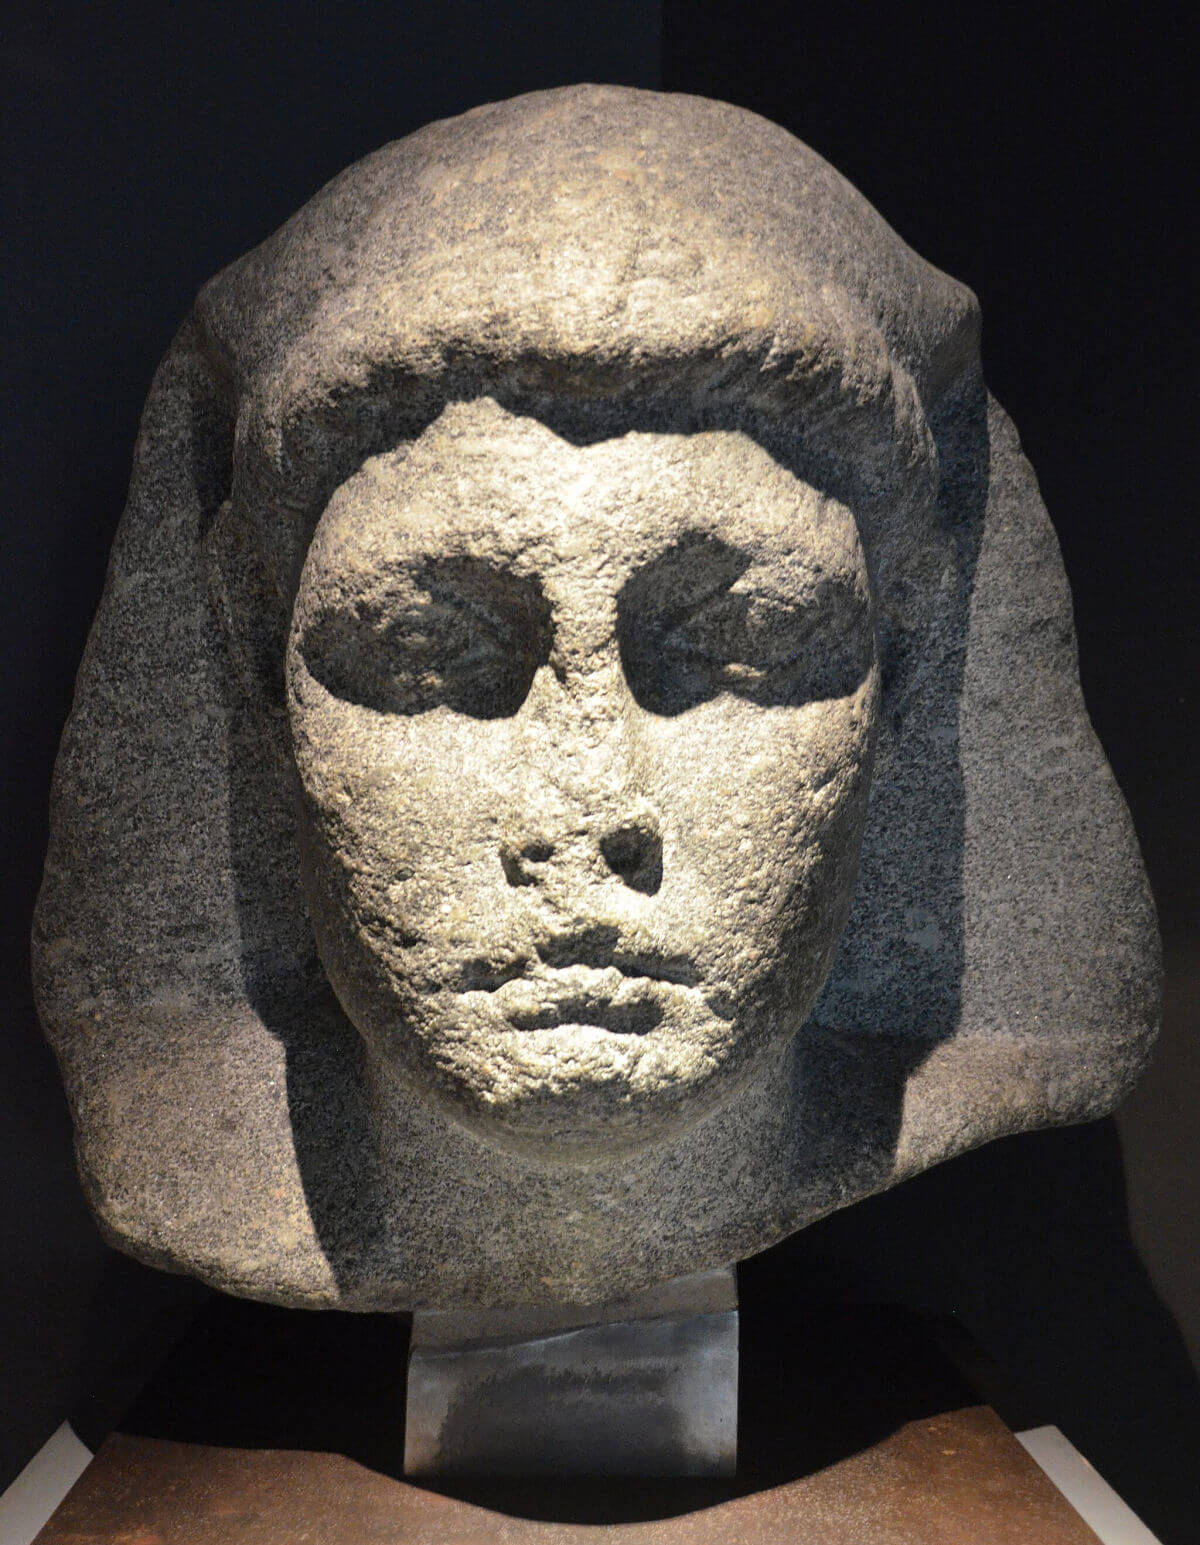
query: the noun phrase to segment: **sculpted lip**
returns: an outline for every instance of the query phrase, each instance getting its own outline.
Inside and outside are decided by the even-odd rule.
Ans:
[[[549,975],[557,971],[590,968],[596,972],[613,971],[628,979],[659,982],[681,986],[692,987],[699,985],[700,977],[694,965],[683,956],[665,957],[656,952],[617,947],[614,943],[604,942],[599,944],[585,940],[574,947],[558,942],[537,945],[537,953],[542,966],[541,974]]]
[[[613,1035],[635,1037],[649,1034],[681,1007],[680,996],[692,997],[694,990],[691,986],[644,973],[628,973],[614,965],[599,968],[578,963],[554,968],[538,964],[493,986],[468,989],[462,996],[474,999],[489,1019],[502,1021],[508,1028],[522,1032],[551,1031],[574,1028],[601,1029]]]
[[[701,974],[684,955],[665,956],[652,949],[619,947],[611,930],[596,930],[574,938],[539,941],[534,945],[534,959],[524,955],[503,965],[484,958],[466,961],[457,969],[457,991],[496,994],[514,982],[541,982],[549,990],[555,983],[564,981],[606,987],[606,997],[623,981],[693,988],[701,986]]]
[[[644,1035],[656,1028],[663,1018],[662,994],[668,989],[660,980],[644,976],[629,977],[615,967],[600,969],[580,965],[557,969],[542,968],[529,976],[508,982],[495,992],[494,1001],[512,1027],[521,1030],[540,1030],[572,1025],[596,1026],[618,1035]]]

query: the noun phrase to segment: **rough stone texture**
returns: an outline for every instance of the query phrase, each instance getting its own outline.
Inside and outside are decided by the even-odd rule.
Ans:
[[[1080,699],[1068,587],[1031,470],[980,376],[975,298],[914,255],[834,170],[780,129],[729,105],[615,88],[576,87],[487,106],[386,147],[338,177],[274,236],[207,285],[157,375],[142,425],[127,509],[57,765],[47,869],[35,927],[36,990],[74,1107],[83,1183],[109,1238],[143,1259],[279,1303],[369,1308],[595,1301],[728,1262],[933,1163],[1005,1132],[1101,1115],[1142,1068],[1158,1018],[1158,953],[1153,911],[1133,831]]]

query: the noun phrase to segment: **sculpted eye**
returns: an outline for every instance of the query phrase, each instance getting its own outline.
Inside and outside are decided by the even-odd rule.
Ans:
[[[361,599],[340,598],[335,605],[317,608],[314,618],[301,631],[297,649],[310,675],[336,697],[380,712],[414,715],[442,706],[479,718],[499,718],[517,713],[537,671],[548,655],[551,636],[550,609],[538,585],[475,560],[430,560],[402,577],[385,593]]]
[[[619,599],[619,625],[623,666],[632,692],[642,706],[661,715],[679,713],[722,692],[732,692],[767,706],[793,705],[848,694],[856,689],[870,665],[873,645],[868,597],[845,574],[819,576],[795,599],[767,593],[756,583],[749,556],[711,538],[699,538],[656,559],[629,582]]]
[[[661,636],[662,649],[719,667],[730,667],[740,664],[760,671],[795,658],[808,617],[798,616],[796,608],[748,593],[731,589],[703,603]]]

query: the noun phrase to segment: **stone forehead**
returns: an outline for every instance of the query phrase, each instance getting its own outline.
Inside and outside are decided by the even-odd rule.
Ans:
[[[343,382],[367,381],[382,366],[419,381],[488,367],[518,369],[529,358],[581,361],[602,380],[702,357],[713,374],[750,372],[777,386],[835,372],[842,392],[876,395],[896,366],[912,376],[925,403],[974,351],[976,306],[971,292],[918,258],[840,175],[791,135],[746,110],[707,100],[614,87],[581,86],[534,93],[433,124],[368,156],[330,183],[273,237],[217,277],[202,294],[199,312],[241,386],[270,381],[269,394],[311,404]]]
[[[397,556],[443,550],[525,554],[532,562],[589,559],[585,567],[603,572],[607,585],[668,540],[699,540],[701,531],[749,544],[757,556],[791,562],[799,557],[838,570],[861,559],[857,528],[850,510],[798,480],[749,437],[721,430],[674,436],[639,432],[579,445],[564,439],[536,418],[512,414],[488,396],[454,403],[410,446],[371,458],[333,495],[313,544],[333,575],[383,575]]]

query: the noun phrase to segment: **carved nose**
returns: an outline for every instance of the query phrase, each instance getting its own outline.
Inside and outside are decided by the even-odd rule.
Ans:
[[[662,881],[662,842],[656,826],[643,821],[624,823],[604,834],[599,844],[601,854],[609,869],[629,887],[647,894],[657,893]]]
[[[554,856],[554,846],[547,840],[536,838],[517,845],[505,843],[500,850],[501,865],[508,883],[513,886],[537,885],[541,879],[544,867]]]
[[[661,886],[663,874],[661,838],[655,821],[643,818],[614,825],[599,838],[598,846],[601,857],[608,870],[630,888],[652,896]],[[519,843],[504,843],[500,849],[500,862],[508,884],[515,887],[540,885],[544,880],[557,852],[555,844],[540,837]]]

